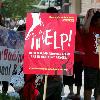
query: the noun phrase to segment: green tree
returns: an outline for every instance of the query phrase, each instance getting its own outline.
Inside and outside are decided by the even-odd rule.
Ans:
[[[3,3],[4,5],[1,10],[4,16],[9,17],[14,17],[18,16],[25,17],[26,13],[32,9],[32,5],[37,4],[38,4],[40,0],[3,0]]]

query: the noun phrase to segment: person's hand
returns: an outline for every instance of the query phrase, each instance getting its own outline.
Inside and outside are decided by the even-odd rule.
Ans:
[[[96,11],[96,9],[92,8],[93,9],[89,9],[88,14],[88,16],[93,16]]]
[[[92,8],[93,9],[89,9],[87,12],[86,19],[88,19],[88,18],[93,16],[96,11],[96,9]]]

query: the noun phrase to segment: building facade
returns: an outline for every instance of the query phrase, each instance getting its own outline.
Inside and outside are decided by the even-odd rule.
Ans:
[[[81,8],[82,6],[81,10],[82,9],[81,13],[82,15],[86,14],[87,10],[91,8],[93,8],[100,9],[100,0],[80,0],[82,1],[82,5]]]
[[[91,8],[95,8],[100,9],[100,0],[69,0],[70,3],[71,1],[71,6],[69,8],[69,13],[74,13],[84,15],[86,14],[87,10]]]

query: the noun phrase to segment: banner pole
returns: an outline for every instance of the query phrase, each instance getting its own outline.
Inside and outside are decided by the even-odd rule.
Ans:
[[[46,98],[46,93],[47,85],[47,81],[48,75],[45,75],[45,80],[44,89],[43,100],[47,99]]]

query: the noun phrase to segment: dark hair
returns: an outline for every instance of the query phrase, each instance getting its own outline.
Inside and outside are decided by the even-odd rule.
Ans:
[[[2,19],[2,15],[0,13],[0,25],[3,26],[4,26],[3,20]]]
[[[91,21],[90,25],[93,25],[100,17],[100,12],[98,11],[96,11],[96,12],[92,18]]]
[[[19,26],[17,30],[18,31],[25,31],[26,29],[26,24],[23,24]]]
[[[80,19],[81,18],[77,17],[76,28],[79,29],[80,29]]]
[[[47,8],[46,12],[49,13],[58,13],[58,10],[57,9],[53,7],[48,7],[50,8]]]

